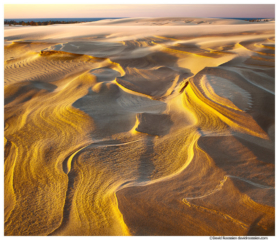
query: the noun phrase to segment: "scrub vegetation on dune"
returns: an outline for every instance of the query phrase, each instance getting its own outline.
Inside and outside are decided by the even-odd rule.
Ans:
[[[201,236],[216,235],[275,235],[275,136],[275,95],[274,90],[275,22],[249,22],[240,20],[176,18],[106,20],[90,23],[29,27],[7,27],[4,32],[5,37],[4,56],[4,116],[5,120],[4,139],[5,161],[4,230],[6,236],[47,235],[53,236],[90,235],[167,235]]]

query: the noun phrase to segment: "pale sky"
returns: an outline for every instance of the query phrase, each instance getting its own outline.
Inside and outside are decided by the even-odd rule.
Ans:
[[[85,18],[128,17],[216,17],[239,18],[275,18],[275,4],[4,4],[4,19],[27,18]]]

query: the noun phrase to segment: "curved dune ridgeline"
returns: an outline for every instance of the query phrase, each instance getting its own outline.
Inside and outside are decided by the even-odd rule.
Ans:
[[[275,120],[275,41],[275,22],[251,23],[239,20],[197,19],[160,19],[137,19],[107,20],[91,23],[29,27],[5,28],[4,64],[4,114],[5,186],[4,207],[5,235],[48,235],[53,236],[86,235],[205,235],[275,235],[275,152],[274,138]]]

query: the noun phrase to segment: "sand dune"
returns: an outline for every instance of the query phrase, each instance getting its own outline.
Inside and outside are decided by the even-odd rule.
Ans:
[[[4,65],[5,116],[5,212],[5,235],[52,235],[187,235],[191,236],[226,235],[275,235],[275,85],[275,22],[252,23],[240,20],[181,18],[135,18],[133,19],[109,20],[88,23],[31,27],[5,27]]]

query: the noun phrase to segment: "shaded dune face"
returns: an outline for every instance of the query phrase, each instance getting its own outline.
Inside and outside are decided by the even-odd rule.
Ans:
[[[77,24],[82,30],[74,32],[67,27],[48,26],[42,35],[41,27],[23,30],[5,29],[4,104],[5,131],[4,140],[4,187],[4,207],[5,235],[65,236],[166,235],[206,236],[211,235],[275,235],[275,135],[275,111],[274,60],[275,54],[274,23],[242,24],[241,30],[228,30],[230,23],[209,19],[164,19],[150,20],[130,19],[126,21],[101,22],[103,32],[93,24]],[[144,30],[140,27],[120,28],[119,33],[115,32],[118,24],[151,25]],[[206,24],[205,35],[193,35],[191,31]],[[207,24],[224,24],[227,33],[223,35],[215,27]],[[176,24],[182,27],[168,35],[169,27]],[[194,25],[187,29],[180,25]],[[158,26],[150,32],[153,25]]]

